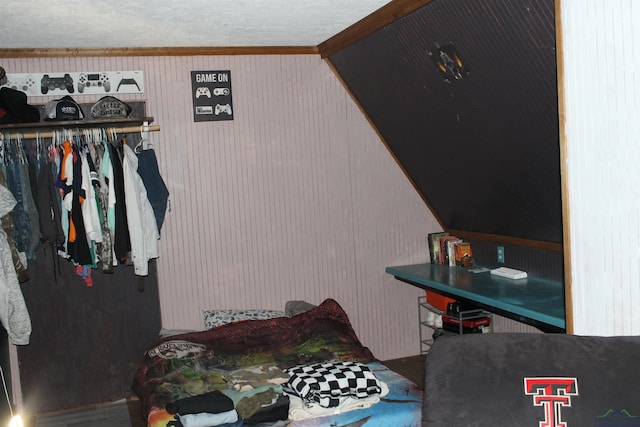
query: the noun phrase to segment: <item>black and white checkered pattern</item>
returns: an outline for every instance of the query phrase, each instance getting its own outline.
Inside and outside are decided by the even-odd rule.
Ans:
[[[336,361],[332,362],[325,362],[308,365],[300,365],[284,370],[290,377],[284,389],[298,396],[304,401],[316,403],[326,408],[339,406],[343,397],[364,398],[381,393],[381,387],[373,372],[365,364],[349,361]]]

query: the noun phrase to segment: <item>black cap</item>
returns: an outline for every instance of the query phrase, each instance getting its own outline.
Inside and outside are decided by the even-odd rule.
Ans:
[[[34,123],[40,121],[40,114],[38,108],[32,106],[27,103],[27,96],[24,92],[9,88],[10,87],[2,87],[0,90],[0,123],[6,124],[19,123]]]
[[[45,106],[44,111],[44,120],[49,121],[80,120],[83,119],[84,115],[81,108],[70,95],[68,95],[62,98],[48,102]]]

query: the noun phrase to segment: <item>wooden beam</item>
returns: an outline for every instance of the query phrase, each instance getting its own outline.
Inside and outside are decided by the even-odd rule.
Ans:
[[[568,178],[569,168],[568,161],[569,157],[567,145],[566,121],[564,51],[561,14],[561,0],[555,0],[555,7],[556,42],[558,93],[558,103],[560,154],[562,205],[564,251],[565,311],[566,332],[569,334],[574,334],[573,307],[572,269],[571,256],[572,252],[571,241],[570,214],[569,187]]]
[[[329,39],[318,45],[319,52],[322,58],[326,58],[344,48],[362,39],[385,26],[390,24],[403,17],[428,4],[434,0],[394,0],[386,5],[337,34]]]
[[[239,47],[141,47],[129,48],[125,47],[119,48],[8,48],[0,49],[0,58],[32,58],[55,57],[122,57],[145,56],[190,56],[231,55],[286,55],[309,54],[318,54],[318,48],[314,46],[241,46]]]

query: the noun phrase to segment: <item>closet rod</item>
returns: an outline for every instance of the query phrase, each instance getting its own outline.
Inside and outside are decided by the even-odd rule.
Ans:
[[[111,129],[115,130],[118,134],[133,133],[149,131],[150,132],[155,132],[160,130],[160,125],[139,125],[141,126],[113,127],[106,126],[97,128]],[[45,138],[50,138],[54,136],[54,131],[48,130],[50,131],[36,132],[30,132],[26,133],[16,132],[5,134],[0,131],[0,135],[10,138],[15,138],[20,137],[24,139],[34,139],[38,137]],[[74,133],[75,136],[78,131],[80,132],[85,129],[95,129],[93,128],[73,128],[75,129],[63,128]]]

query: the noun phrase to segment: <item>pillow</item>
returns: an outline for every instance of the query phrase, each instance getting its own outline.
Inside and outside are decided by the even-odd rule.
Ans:
[[[285,313],[283,311],[260,309],[250,309],[240,310],[236,309],[218,310],[215,309],[211,310],[202,310],[205,329],[211,329],[226,324],[243,320],[256,320],[269,319],[279,317],[285,317]]]
[[[308,311],[316,306],[305,301],[297,301],[293,300],[295,301],[290,301],[286,302],[285,307],[285,312],[287,317],[291,317],[298,314]]]

